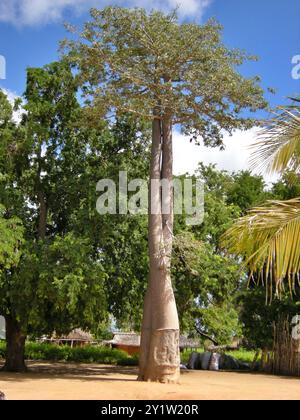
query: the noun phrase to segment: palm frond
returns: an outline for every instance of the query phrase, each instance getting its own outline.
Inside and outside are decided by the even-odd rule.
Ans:
[[[286,108],[282,107],[279,108],[272,119],[266,124],[259,134],[256,142],[251,147],[254,151],[250,158],[250,163],[251,169],[255,169],[261,172],[266,172],[271,174],[276,173],[282,174],[287,170],[297,173],[300,173],[300,107],[295,105]]]
[[[225,234],[222,239],[223,245],[231,253],[243,256],[245,260],[245,264],[250,267],[251,272],[257,274],[265,280],[270,282],[276,286],[276,293],[279,294],[287,281],[291,292],[293,290],[300,271],[300,198],[287,201],[270,201],[263,207],[257,207],[251,210],[246,216],[239,219]]]

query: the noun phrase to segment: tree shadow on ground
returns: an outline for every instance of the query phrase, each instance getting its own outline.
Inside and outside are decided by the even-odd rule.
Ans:
[[[28,371],[24,373],[18,373],[0,372],[0,381],[20,381],[48,379],[50,378],[55,379],[68,379],[86,381],[92,380],[107,381],[136,381],[138,374],[138,369],[135,367],[124,367],[107,365],[85,364],[72,364],[60,362],[49,363],[43,362],[38,363],[27,362]],[[118,378],[118,375],[127,376],[132,376],[132,378]]]
[[[69,380],[92,381],[131,382],[136,382],[138,375],[138,367],[126,367],[110,365],[105,365],[59,362],[27,362],[28,371],[24,373],[18,373],[0,372],[0,381],[22,382],[34,380],[53,379]],[[192,371],[183,370],[180,374],[185,375],[192,373]]]

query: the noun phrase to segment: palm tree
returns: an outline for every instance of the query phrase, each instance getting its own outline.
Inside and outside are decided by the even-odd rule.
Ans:
[[[255,208],[249,211],[247,215],[239,219],[224,235],[223,242],[229,252],[241,255],[245,258],[246,263],[250,268],[252,274],[266,282],[272,290],[275,284],[275,293],[279,296],[287,282],[291,293],[294,289],[297,281],[299,282],[300,262],[300,197],[287,201],[268,201],[264,206]],[[256,143],[252,146],[254,150],[251,157],[251,166],[265,170],[269,173],[290,173],[291,183],[294,176],[300,172],[300,99],[293,99],[297,103],[291,106],[278,108],[273,119],[266,123]]]

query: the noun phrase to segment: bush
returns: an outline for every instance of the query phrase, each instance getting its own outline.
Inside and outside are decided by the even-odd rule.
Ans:
[[[124,366],[134,366],[138,365],[138,356],[129,356],[126,352],[119,350],[106,347],[93,346],[77,347],[72,348],[66,345],[60,346],[53,344],[27,342],[25,349],[25,358],[29,360],[60,361],[86,363],[93,363],[108,364]],[[0,358],[5,358],[5,342],[0,342]]]
[[[0,341],[0,358],[4,358],[5,356],[5,348],[6,346],[5,341],[1,340]]]

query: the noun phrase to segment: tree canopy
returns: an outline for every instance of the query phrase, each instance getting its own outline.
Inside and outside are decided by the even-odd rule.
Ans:
[[[108,7],[102,10],[91,9],[91,21],[86,23],[82,32],[78,32],[75,28],[69,28],[78,35],[78,40],[70,40],[63,43],[69,58],[78,70],[78,75],[86,100],[88,115],[91,121],[96,121],[103,116],[111,116],[116,111],[118,115],[129,113],[142,118],[159,118],[166,112],[171,116],[173,124],[179,124],[184,132],[196,140],[200,135],[206,145],[221,146],[223,132],[239,128],[244,129],[250,128],[255,123],[254,118],[242,116],[242,111],[248,109],[253,112],[267,106],[257,77],[248,79],[237,73],[237,69],[244,61],[257,59],[240,50],[227,48],[221,41],[222,27],[214,19],[202,25],[188,23],[179,25],[176,12],[166,15],[158,11],[148,13],[143,9],[130,9],[114,7]]]

